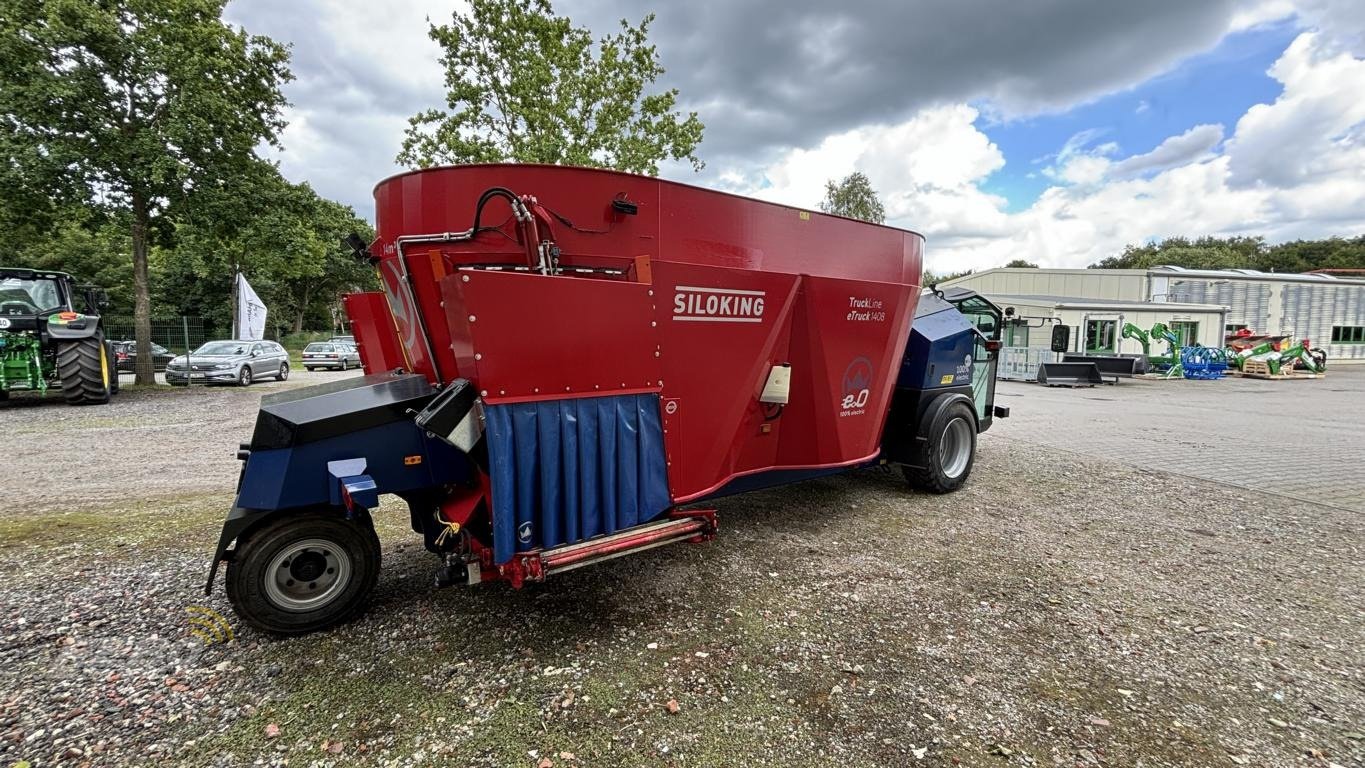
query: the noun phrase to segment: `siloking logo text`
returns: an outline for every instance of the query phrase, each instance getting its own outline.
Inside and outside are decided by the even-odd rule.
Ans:
[[[761,323],[765,304],[763,291],[677,285],[673,305],[673,321]]]

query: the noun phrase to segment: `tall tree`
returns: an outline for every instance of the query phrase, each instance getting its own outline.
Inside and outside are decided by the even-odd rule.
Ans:
[[[1030,262],[1024,259],[1014,259],[1005,264],[1003,268],[1031,268],[1036,269],[1038,268],[1038,264]]]
[[[444,50],[447,110],[431,109],[412,117],[397,162],[410,166],[507,161],[603,167],[638,173],[657,174],[660,160],[687,160],[698,170],[703,166],[694,153],[705,128],[694,111],[684,116],[676,110],[677,89],[645,93],[664,72],[655,47],[647,43],[651,14],[634,27],[622,19],[620,31],[595,43],[589,31],[554,13],[549,0],[472,0],[468,14],[455,13],[449,25],[432,25],[429,34]]]
[[[819,207],[824,212],[881,224],[885,219],[885,210],[867,176],[861,172],[853,172],[837,183],[832,179],[826,182],[826,194]]]
[[[175,254],[162,265],[168,282],[165,300],[188,312],[196,309],[215,327],[227,328],[230,309],[220,298],[228,294],[235,271],[241,269],[284,330],[302,331],[308,318],[327,314],[344,292],[374,286],[373,270],[358,261],[338,241],[352,230],[369,239],[372,229],[348,207],[318,196],[309,185],[289,183],[271,163],[259,161],[244,168],[239,176],[223,184],[201,190],[192,203],[177,209]]]
[[[167,211],[200,189],[221,182],[255,159],[254,148],[262,142],[274,143],[283,124],[281,84],[290,79],[287,47],[225,24],[220,18],[226,0],[0,0],[0,108],[15,149],[5,154],[32,163],[30,175],[59,173],[62,181],[90,199],[99,199],[127,216],[131,249],[138,383],[151,383],[149,242],[165,233]]]

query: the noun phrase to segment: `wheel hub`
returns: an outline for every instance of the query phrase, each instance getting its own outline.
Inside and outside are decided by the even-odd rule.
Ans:
[[[308,539],[291,544],[280,551],[272,560],[264,576],[265,592],[269,599],[281,609],[292,611],[314,610],[338,598],[350,581],[352,569],[350,557],[342,547],[334,542],[321,539]]]

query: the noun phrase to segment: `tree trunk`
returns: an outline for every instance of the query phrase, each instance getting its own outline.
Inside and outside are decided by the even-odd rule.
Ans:
[[[148,201],[141,191],[133,190],[132,195],[132,222],[131,233],[133,256],[133,274],[135,297],[134,316],[136,351],[135,385],[155,385],[154,364],[151,347],[150,293],[148,268],[147,235],[149,220]]]
[[[302,332],[311,291],[311,285],[304,285],[303,299],[296,314],[293,329],[293,333],[297,334]]]

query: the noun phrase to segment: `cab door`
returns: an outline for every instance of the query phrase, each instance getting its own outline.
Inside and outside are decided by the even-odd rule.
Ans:
[[[1001,309],[977,294],[956,300],[947,298],[972,325],[976,332],[973,350],[972,389],[974,402],[982,431],[988,427],[993,416],[994,395],[999,352],[1003,329]]]

